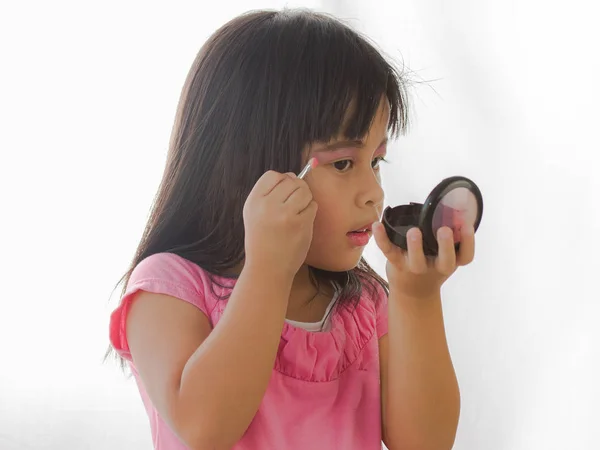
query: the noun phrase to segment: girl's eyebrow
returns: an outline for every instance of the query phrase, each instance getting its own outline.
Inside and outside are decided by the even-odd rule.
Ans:
[[[326,152],[344,148],[353,148],[360,149],[364,148],[364,142],[360,140],[346,140],[342,141],[339,141],[332,143],[320,148],[314,150],[315,153],[320,152]],[[377,148],[380,148],[388,142],[388,137],[386,136],[381,142]]]

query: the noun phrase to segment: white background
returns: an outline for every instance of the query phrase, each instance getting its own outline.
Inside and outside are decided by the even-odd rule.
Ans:
[[[600,248],[598,103],[600,99],[597,43],[600,39],[591,2],[493,1],[369,1],[291,2],[334,12],[371,37],[394,59],[405,64],[419,83],[412,90],[412,123],[410,134],[389,147],[392,164],[383,168],[388,202],[421,201],[441,178],[459,173],[475,180],[484,194],[485,214],[477,238],[477,258],[473,265],[458,272],[444,289],[447,331],[462,390],[462,416],[455,450],[599,450],[598,406],[600,402],[598,256]],[[110,293],[132,257],[163,167],[169,135],[181,86],[196,52],[211,32],[239,12],[260,7],[281,7],[284,1],[226,1],[228,10],[203,2],[26,2],[0,5],[0,158],[2,311],[0,315],[0,449],[151,449],[148,423],[132,379],[127,381],[115,366],[100,364],[107,344],[107,317],[118,299]],[[372,245],[366,255],[383,272],[383,260]]]

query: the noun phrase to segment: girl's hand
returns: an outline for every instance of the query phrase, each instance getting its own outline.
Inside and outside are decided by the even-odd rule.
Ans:
[[[269,170],[257,181],[245,202],[243,212],[245,231],[245,242],[246,264],[255,264],[273,273],[293,277],[305,261],[312,240],[313,226],[317,210],[317,205],[306,182],[292,173],[284,174]]]
[[[407,234],[407,252],[390,242],[382,223],[376,222],[372,228],[375,239],[378,246],[387,258],[386,271],[390,285],[400,294],[413,299],[427,299],[438,294],[442,285],[456,270],[458,266],[464,266],[470,263],[474,257],[474,231],[472,226],[463,226],[461,230],[461,243],[459,251],[455,252],[453,232],[449,227],[443,227],[438,230],[437,237],[439,249],[438,254],[435,258],[426,256],[423,251],[422,242],[422,233],[417,227],[410,229]]]

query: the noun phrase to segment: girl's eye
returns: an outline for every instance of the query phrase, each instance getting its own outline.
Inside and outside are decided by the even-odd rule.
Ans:
[[[353,167],[353,161],[349,159],[345,159],[347,160],[342,160],[332,163],[336,170],[340,172],[345,172],[349,170]],[[379,169],[380,162],[386,161],[383,156],[379,156],[374,158],[371,163],[371,167],[375,170]]]
[[[334,168],[340,172],[344,172],[348,170],[352,167],[352,161],[348,159],[346,160],[342,160],[334,162],[333,164]]]
[[[371,164],[373,169],[379,169],[379,166],[381,162],[387,162],[387,161],[384,156],[379,156],[374,159],[373,160]]]

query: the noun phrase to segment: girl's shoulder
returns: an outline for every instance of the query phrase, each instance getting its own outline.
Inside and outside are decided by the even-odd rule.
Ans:
[[[388,316],[388,295],[386,291],[380,283],[374,279],[363,283],[360,298],[352,314],[351,314],[358,324],[373,324],[373,331],[378,339],[388,332],[387,322]]]
[[[215,312],[218,308],[220,291],[213,286],[213,277],[206,271],[194,263],[178,255],[171,253],[156,253],[142,260],[132,271],[118,306],[112,312],[110,316],[110,340],[112,345],[119,354],[126,359],[130,359],[129,348],[127,342],[125,328],[128,311],[135,296],[142,291],[170,296],[193,305],[203,312],[214,327]]]
[[[210,316],[210,310],[214,305],[219,292],[214,289],[213,280],[218,279],[196,264],[176,254],[164,252],[151,255],[144,259],[134,268],[127,284],[125,296],[140,290],[169,295],[189,302],[202,309],[204,313]]]

